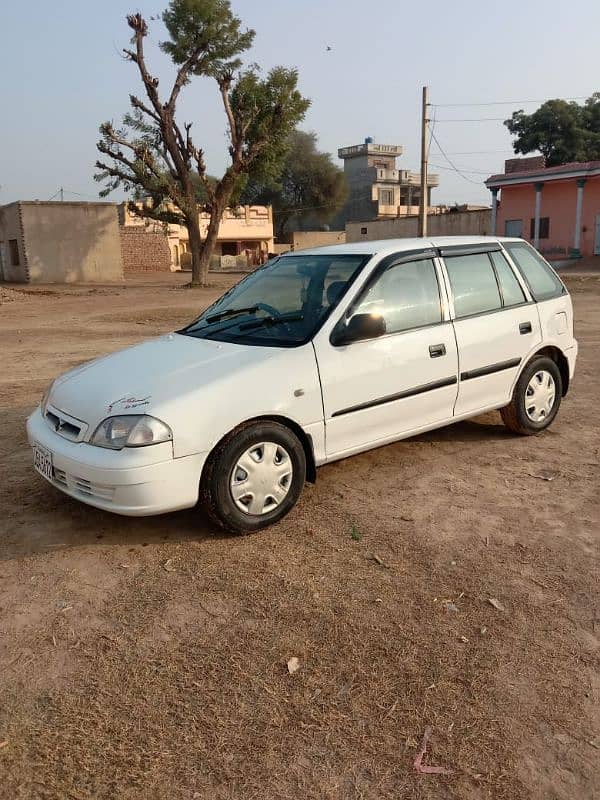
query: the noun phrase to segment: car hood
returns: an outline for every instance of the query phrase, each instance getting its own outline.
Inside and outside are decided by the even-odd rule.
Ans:
[[[279,349],[275,348],[227,343],[177,334],[168,334],[84,364],[62,375],[55,381],[49,399],[50,406],[88,424],[91,433],[104,418],[111,415],[139,413],[160,416],[161,407],[167,405],[174,396],[181,398],[206,386],[218,383],[235,372],[242,372],[270,359]]]

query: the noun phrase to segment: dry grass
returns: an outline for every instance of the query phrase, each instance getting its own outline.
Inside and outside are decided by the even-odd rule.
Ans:
[[[0,665],[3,675],[0,732],[0,797],[89,800],[191,798],[206,800],[314,800],[592,798],[600,791],[598,764],[597,497],[600,432],[585,423],[586,402],[600,388],[593,360],[600,327],[593,310],[599,295],[576,294],[581,316],[582,357],[579,377],[554,429],[533,442],[508,435],[492,415],[326,467],[293,514],[273,529],[245,539],[218,535],[191,512],[144,520],[124,520],[78,505],[32,479],[23,434],[0,460],[6,478],[0,484],[4,520],[0,525]],[[35,379],[17,386],[4,374],[5,429],[23,421],[25,397],[33,404]],[[415,774],[412,764],[426,726],[434,726],[426,760],[455,770],[452,776]],[[123,300],[147,308],[149,320],[157,310],[155,290],[125,290]],[[74,311],[78,323],[88,314],[108,314],[108,299],[94,298],[88,307]],[[529,477],[538,468],[559,464],[560,477],[551,484]],[[293,655],[301,660],[300,670],[290,676],[285,663]],[[162,294],[188,308],[189,293]],[[498,597],[506,611],[495,610],[488,599]],[[37,299],[47,316],[50,298]],[[84,347],[102,348],[96,337]],[[125,313],[116,303],[115,321]]]

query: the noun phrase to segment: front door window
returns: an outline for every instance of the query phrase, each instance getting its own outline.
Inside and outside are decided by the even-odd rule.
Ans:
[[[353,309],[353,314],[376,313],[384,318],[387,333],[392,334],[441,322],[442,316],[439,291],[435,268],[432,259],[424,259],[391,266],[373,283]]]

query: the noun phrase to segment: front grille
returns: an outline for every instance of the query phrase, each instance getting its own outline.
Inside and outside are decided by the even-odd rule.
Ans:
[[[71,441],[80,442],[83,438],[87,427],[84,423],[73,418],[54,408],[47,408],[45,415],[46,423],[59,435]]]
[[[112,502],[115,491],[115,486],[109,486],[94,484],[89,481],[79,477],[71,475],[60,469],[54,467],[54,479],[56,483],[66,488],[70,491],[90,497]]]

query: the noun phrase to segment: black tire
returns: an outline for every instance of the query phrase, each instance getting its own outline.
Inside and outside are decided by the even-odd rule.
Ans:
[[[513,432],[523,435],[534,435],[544,430],[550,426],[557,415],[561,402],[563,390],[560,371],[556,363],[548,357],[540,356],[533,359],[524,369],[515,387],[511,403],[500,410],[504,424]],[[527,387],[534,376],[542,371],[550,374],[554,380],[555,388],[554,402],[550,411],[541,421],[535,421],[531,419],[526,410],[527,398]]]
[[[295,505],[302,491],[306,477],[306,456],[302,445],[297,436],[285,426],[271,421],[257,421],[242,425],[230,433],[219,443],[211,454],[204,470],[200,488],[200,503],[213,522],[228,531],[240,534],[248,534],[274,524],[283,518]],[[231,483],[233,472],[240,458],[253,446],[265,442],[274,444],[283,449],[289,458],[292,470],[286,494],[276,507],[259,514],[250,513],[240,509],[232,494]]]

